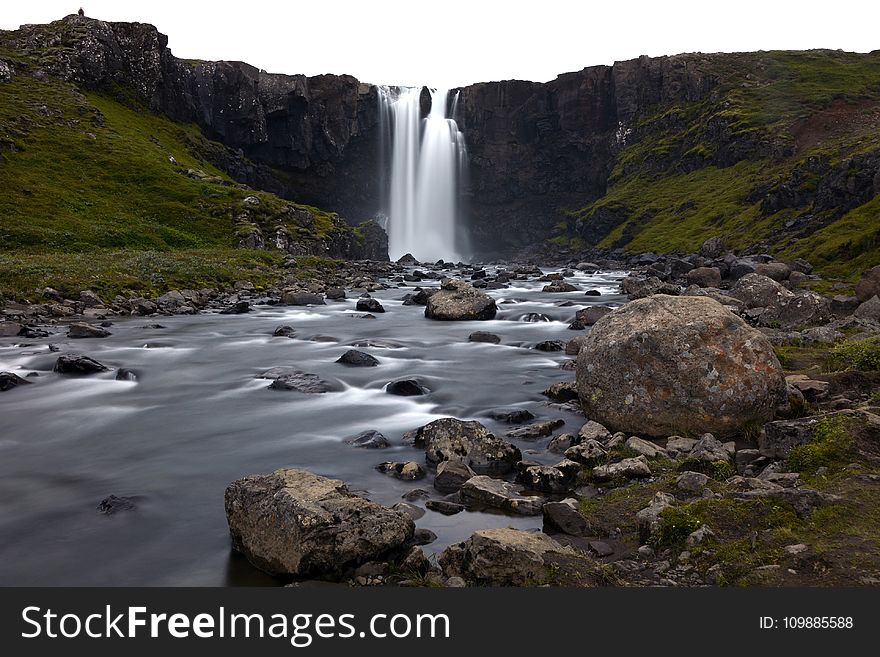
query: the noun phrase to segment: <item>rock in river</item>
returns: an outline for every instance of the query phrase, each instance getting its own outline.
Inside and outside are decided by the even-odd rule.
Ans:
[[[99,326],[95,326],[84,322],[70,324],[67,335],[70,338],[102,338],[110,336],[111,332]]]
[[[0,372],[0,392],[4,392],[18,386],[31,384],[31,382],[24,379],[11,372]]]
[[[426,461],[429,465],[436,465],[444,461],[455,460],[463,462],[478,474],[502,475],[512,470],[522,457],[519,449],[494,435],[477,421],[464,421],[453,418],[440,418],[418,429],[415,438],[415,445],[425,447]]]
[[[371,355],[358,350],[351,349],[346,352],[335,362],[351,366],[362,367],[371,367],[379,365],[379,361]]]
[[[376,299],[372,298],[360,298],[356,304],[356,310],[363,312],[378,313],[384,313],[385,310],[381,303]]]
[[[338,573],[346,567],[379,558],[389,550],[400,547],[414,535],[414,522],[409,516],[350,493],[343,482],[319,476],[301,469],[280,469],[271,474],[248,476],[231,483],[225,491],[225,510],[234,548],[245,555],[253,565],[273,575],[310,575]]]
[[[401,396],[421,396],[430,392],[415,379],[401,379],[389,383],[386,387],[386,393]]]
[[[458,321],[463,320],[489,320],[495,317],[497,310],[495,299],[477,290],[463,281],[449,280],[443,283],[440,290],[428,298],[425,314],[429,319]]]
[[[544,501],[542,497],[522,495],[522,487],[484,475],[478,475],[465,482],[459,490],[459,496],[462,502],[471,507],[481,508],[485,507],[497,509],[516,515],[524,515],[529,516],[540,515]]]
[[[389,447],[389,443],[383,434],[375,430],[365,430],[355,435],[346,438],[345,443],[357,448],[376,449],[381,449]]]
[[[53,369],[56,373],[73,376],[84,376],[109,371],[109,368],[95,360],[86,356],[76,355],[63,355],[58,358]]]
[[[577,371],[578,390],[585,415],[613,430],[648,436],[666,437],[685,428],[695,433],[709,432],[724,437],[737,433],[745,424],[772,419],[777,407],[785,403],[787,396],[783,372],[767,338],[711,298],[657,295],[633,302],[601,319],[593,328],[578,356]]]
[[[339,390],[336,385],[322,379],[315,374],[304,372],[292,367],[276,367],[266,371],[255,378],[271,379],[270,390],[290,390],[308,394],[318,394]]]

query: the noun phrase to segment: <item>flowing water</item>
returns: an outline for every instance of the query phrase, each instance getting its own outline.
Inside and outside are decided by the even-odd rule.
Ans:
[[[559,417],[567,421],[563,431],[576,431],[584,418],[548,406],[540,392],[554,382],[572,379],[573,373],[559,369],[567,355],[533,350],[536,342],[573,337],[566,325],[580,306],[624,302],[617,292],[621,271],[569,279],[583,289],[598,288],[602,297],[585,297],[583,293],[542,294],[543,283],[514,281],[509,289],[490,291],[500,304],[497,319],[485,322],[439,322],[426,319],[421,306],[402,306],[403,288],[375,293],[388,311],[368,320],[355,311],[355,298],[311,308],[260,305],[250,314],[119,319],[106,339],[67,340],[63,332],[23,346],[18,338],[0,339],[0,370],[40,374],[30,384],[0,395],[0,585],[224,585],[274,583],[231,553],[222,500],[226,484],[243,475],[269,472],[281,467],[300,467],[341,479],[379,503],[393,504],[415,486],[434,492],[428,479],[403,483],[373,469],[386,460],[423,460],[424,453],[399,443],[403,433],[444,415],[479,420],[500,435],[511,428],[484,417],[491,408],[514,406],[530,409],[541,420]],[[416,524],[438,533],[438,540],[424,548],[431,553],[468,537],[474,530],[493,526],[540,527],[541,519],[466,512],[449,517],[429,511]],[[267,390],[268,381],[253,378],[267,368],[290,365],[338,383],[343,391],[316,395]],[[137,382],[114,380],[114,373],[84,378],[61,377],[51,372],[58,353],[49,353],[48,342],[61,346],[61,353],[84,353],[114,368],[127,367],[139,373]],[[383,392],[385,384],[400,377],[417,377],[432,391],[423,397],[397,397]],[[354,449],[342,440],[367,428],[382,431],[393,446],[384,450]],[[346,349],[357,346],[380,360],[378,368],[351,368],[334,362]],[[95,509],[110,494],[135,497],[138,508],[106,516]],[[527,459],[550,463],[561,458],[545,451],[549,437],[535,442],[514,441]],[[467,343],[467,336],[478,329],[501,335],[501,345]],[[296,339],[271,337],[275,327],[286,323],[297,329]],[[519,321],[526,313],[543,313],[553,320],[535,323]],[[157,321],[166,328],[146,328]],[[577,305],[560,308],[566,299]]]
[[[461,249],[456,237],[462,232],[456,230],[459,206],[459,185],[466,159],[464,138],[454,119],[457,93],[447,117],[448,91],[440,89],[431,93],[431,110],[425,119],[421,118],[420,98],[421,88],[396,90],[380,89],[380,114],[385,124],[381,134],[390,136],[391,154],[387,226],[389,237],[389,254],[393,260],[409,252],[421,261],[460,260]]]

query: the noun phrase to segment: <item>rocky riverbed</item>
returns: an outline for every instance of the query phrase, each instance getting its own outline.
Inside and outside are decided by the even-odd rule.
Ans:
[[[76,299],[6,307],[0,346],[3,421],[0,523],[0,580],[8,584],[237,584],[324,580],[357,584],[442,585],[665,585],[875,583],[880,443],[877,348],[880,271],[867,272],[853,294],[826,297],[802,288],[818,280],[807,263],[735,256],[710,239],[699,254],[683,257],[602,255],[563,267],[423,265],[407,257],[396,263],[360,263],[324,279],[288,280],[262,291],[243,281],[231,290],[174,291],[161,297],[102,300],[85,291]]]

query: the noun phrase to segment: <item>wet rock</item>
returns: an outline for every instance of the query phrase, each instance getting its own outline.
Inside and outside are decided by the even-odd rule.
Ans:
[[[356,306],[356,311],[375,313],[384,313],[385,309],[379,301],[373,298],[362,298],[357,301]]]
[[[522,488],[508,482],[483,475],[477,475],[463,484],[459,491],[459,497],[466,506],[480,508],[485,507],[497,509],[516,515],[539,515],[544,501],[541,497],[522,495]]]
[[[470,334],[468,337],[468,342],[475,342],[497,344],[501,343],[501,337],[493,333],[482,331],[478,331]]]
[[[95,360],[86,356],[76,355],[63,355],[58,358],[54,366],[53,371],[60,374],[72,376],[85,376],[107,371],[109,371],[109,368]]]
[[[552,352],[563,351],[565,347],[565,343],[563,341],[555,340],[548,340],[536,344],[534,348],[537,350],[547,352]]]
[[[111,495],[102,500],[98,505],[97,510],[104,515],[113,515],[119,512],[136,510],[136,500],[130,497]]]
[[[274,575],[292,575],[297,576],[340,573],[345,567],[377,559],[389,551],[402,546],[413,537],[414,521],[408,516],[350,493],[343,482],[319,476],[301,469],[280,469],[271,474],[248,476],[231,483],[225,491],[225,510],[234,548],[245,555],[254,566]]]
[[[578,500],[573,498],[567,498],[561,501],[545,503],[542,508],[544,530],[556,531],[573,536],[587,536],[592,534],[592,528],[588,520],[580,513]]]
[[[449,547],[439,556],[439,563],[445,574],[460,577],[467,581],[485,585],[508,586],[534,585],[545,581],[548,576],[548,570],[556,557],[573,555],[572,551],[546,535],[507,528],[477,530],[467,541]]]
[[[389,447],[389,442],[383,434],[375,430],[365,430],[355,435],[345,438],[344,442],[347,444],[357,448],[372,449],[383,449]]]
[[[395,263],[404,266],[415,266],[419,265],[419,263],[412,254],[408,253],[399,258]]]
[[[500,408],[489,411],[488,416],[492,419],[500,422],[504,422],[510,424],[520,424],[535,419],[535,415],[526,409],[518,408]]]
[[[683,492],[696,495],[701,493],[708,483],[709,477],[703,473],[688,471],[681,474],[676,480],[675,484],[677,489]]]
[[[495,317],[497,310],[496,304],[493,298],[475,289],[463,281],[448,280],[442,284],[440,291],[429,297],[424,315],[430,319],[452,321],[462,321],[489,320]]]
[[[434,488],[439,491],[446,494],[457,492],[465,482],[477,475],[468,465],[460,461],[454,460],[440,462],[437,466],[436,476],[433,483]]]
[[[588,467],[591,467],[605,462],[607,458],[607,453],[599,442],[592,439],[587,439],[565,450],[564,454],[567,459],[574,461]]]
[[[245,314],[251,311],[249,301],[239,300],[222,309],[219,314]]]
[[[661,492],[656,492],[649,505],[641,510],[636,515],[636,520],[638,528],[639,540],[641,544],[647,543],[649,538],[659,526],[661,515],[663,511],[672,506],[675,500],[671,495]]]
[[[577,476],[581,469],[580,463],[567,459],[555,465],[530,465],[523,467],[517,476],[516,480],[528,489],[545,493],[555,494],[567,492],[575,487]]]
[[[7,337],[16,337],[22,332],[25,326],[17,322],[7,321],[2,321],[0,324],[0,338]]]
[[[425,477],[425,472],[421,466],[417,463],[412,461],[406,462],[384,462],[375,467],[380,472],[405,481],[413,481],[421,479]]]
[[[403,499],[410,502],[428,499],[431,495],[425,490],[420,488],[416,488],[402,495]]]
[[[283,305],[301,306],[314,305],[325,305],[324,297],[320,294],[306,292],[292,291],[286,291],[282,294],[281,301]]]
[[[120,381],[128,381],[133,382],[138,380],[138,373],[134,371],[127,368],[120,368],[115,376],[115,380]]]
[[[69,326],[67,337],[76,339],[89,338],[102,338],[110,336],[112,333],[101,327],[85,323],[74,323]]]
[[[437,536],[433,531],[423,528],[417,528],[414,533],[413,537],[411,541],[413,545],[427,545],[437,540]]]
[[[425,510],[420,507],[404,502],[400,502],[389,507],[394,510],[405,514],[409,516],[414,520],[418,520],[425,515]]]
[[[602,318],[612,312],[614,309],[606,306],[590,306],[576,312],[575,317],[569,326],[569,330],[583,330],[588,327],[592,326]]]
[[[564,281],[555,281],[541,288],[544,293],[565,293],[579,291],[577,287]]]
[[[550,436],[557,429],[565,424],[564,420],[560,419],[556,419],[525,426],[506,432],[507,437],[525,440],[535,440],[542,437]]]
[[[301,371],[291,367],[279,367],[268,370],[255,378],[272,379],[268,389],[284,391],[294,391],[306,394],[320,394],[339,390],[337,385],[322,379],[318,375]]]
[[[273,335],[275,337],[283,337],[292,338],[296,337],[296,332],[294,328],[288,325],[282,325],[284,326],[279,326],[274,330]]]
[[[658,295],[633,302],[604,318],[593,327],[578,357],[577,378],[581,404],[586,415],[614,430],[645,436],[666,437],[684,426],[726,437],[739,432],[744,425],[756,418],[769,420],[786,398],[786,388],[782,369],[766,337],[712,299],[704,297],[674,297]]]
[[[478,474],[502,475],[512,470],[522,457],[520,450],[511,444],[496,437],[477,421],[463,421],[452,418],[442,418],[417,429],[416,444],[425,446],[426,462],[431,465],[436,465],[444,461],[456,460],[465,463]]]
[[[24,385],[30,385],[32,382],[20,377],[13,373],[4,371],[5,372],[0,372],[0,392],[4,392],[16,387]]]
[[[359,367],[373,367],[379,365],[379,361],[371,355],[358,350],[351,349],[345,352],[336,362],[345,365]]]
[[[344,288],[329,288],[326,292],[326,299],[335,300],[341,300],[346,298],[346,294]]]
[[[415,379],[401,379],[388,383],[385,390],[389,394],[400,396],[419,396],[427,394],[430,392]]]
[[[696,285],[702,288],[708,288],[706,287],[716,288],[720,287],[722,280],[721,271],[716,267],[698,267],[689,271],[686,275],[686,280],[689,285]]]
[[[548,322],[552,321],[550,317],[544,314],[540,313],[536,313],[532,312],[534,313],[529,313],[523,316],[520,321],[528,323]]]
[[[592,469],[592,477],[598,481],[609,481],[617,479],[644,478],[650,477],[652,473],[645,457],[640,456],[636,458],[629,458],[613,463],[598,466]]]
[[[554,401],[561,402],[566,402],[578,399],[578,394],[575,382],[556,382],[541,393]]]
[[[424,503],[427,509],[446,515],[454,515],[465,510],[465,506],[461,504],[444,500],[428,500]]]

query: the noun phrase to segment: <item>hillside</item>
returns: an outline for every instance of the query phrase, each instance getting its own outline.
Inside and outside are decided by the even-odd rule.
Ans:
[[[852,276],[880,261],[880,52],[864,55],[827,51],[716,55],[698,60],[704,74],[713,80],[711,92],[696,100],[660,103],[619,128],[618,146],[605,193],[589,204],[570,213],[556,243],[588,244],[631,251],[694,252],[708,235],[721,235],[731,247],[805,258],[827,273]]]
[[[226,146],[206,139],[197,125],[177,122],[146,107],[133,91],[118,85],[96,90],[45,73],[45,66],[58,54],[47,51],[43,56],[10,47],[0,35],[0,176],[4,192],[0,197],[0,294],[12,298],[27,296],[34,288],[50,285],[71,296],[88,287],[107,297],[120,292],[159,293],[173,287],[221,287],[246,278],[260,285],[272,279],[285,254],[360,258],[362,240],[357,230],[332,213],[287,201],[237,183],[208,160],[226,155]]]

